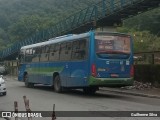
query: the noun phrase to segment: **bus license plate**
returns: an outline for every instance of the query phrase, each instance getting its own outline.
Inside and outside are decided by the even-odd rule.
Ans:
[[[119,77],[119,75],[117,74],[111,74],[111,77]]]

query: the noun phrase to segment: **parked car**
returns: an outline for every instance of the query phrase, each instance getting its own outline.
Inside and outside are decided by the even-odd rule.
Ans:
[[[6,95],[7,92],[6,89],[5,81],[3,75],[0,75],[0,95]]]

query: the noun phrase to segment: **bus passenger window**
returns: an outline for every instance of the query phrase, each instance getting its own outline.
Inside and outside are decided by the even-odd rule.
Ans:
[[[50,47],[51,46],[46,46],[46,50],[45,53],[49,53]]]
[[[80,43],[80,50],[81,58],[84,59],[86,58],[87,51],[86,53],[87,49],[86,45],[87,47],[86,43],[87,45],[87,43],[85,39],[83,40],[81,40]]]
[[[66,48],[66,54],[65,52],[66,56],[66,60],[70,60],[71,58],[71,49],[72,45],[71,42],[68,42]]]
[[[57,44],[53,44],[50,46],[49,53],[49,61],[55,61],[59,60],[59,54],[60,46],[57,42]]]
[[[25,62],[31,62],[32,60],[33,55],[32,52],[32,48],[28,49],[27,49],[25,53]]]
[[[77,60],[82,60],[86,58],[86,53],[87,55],[86,51],[87,47],[86,44],[86,40],[85,39],[83,40],[73,42],[73,46],[72,55],[72,59]]]
[[[41,48],[39,47],[35,48],[33,48],[33,53],[32,62],[39,62],[39,57],[41,52]]]
[[[65,60],[65,55],[66,43],[61,43],[60,48],[60,60]]]
[[[74,60],[78,59],[78,55],[77,51],[79,48],[79,41],[74,41],[72,45],[72,59]]]
[[[43,53],[41,54],[45,53],[46,49],[46,46],[43,46],[41,47],[42,51],[41,53]]]
[[[50,47],[49,51],[51,54],[54,50],[55,46],[53,43]]]
[[[69,42],[65,43],[62,43],[61,46],[60,56],[60,60],[70,60],[71,58],[71,43]]]
[[[47,50],[48,52],[48,46],[42,46],[42,52],[40,56],[40,61],[45,62],[43,61],[48,61],[48,55]]]

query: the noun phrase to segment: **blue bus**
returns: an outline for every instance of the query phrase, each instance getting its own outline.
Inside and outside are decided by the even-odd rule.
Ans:
[[[134,73],[133,66],[133,48],[132,37],[129,35],[120,33],[102,32],[88,31],[90,32],[79,34],[71,34],[58,37],[50,39],[47,41],[30,45],[23,46],[20,51],[20,63],[18,79],[20,81],[24,81],[26,87],[32,87],[36,84],[41,84],[53,86],[54,90],[57,92],[63,92],[66,88],[75,89],[82,89],[86,93],[94,93],[101,87],[114,87],[129,86],[133,84],[133,77]]]

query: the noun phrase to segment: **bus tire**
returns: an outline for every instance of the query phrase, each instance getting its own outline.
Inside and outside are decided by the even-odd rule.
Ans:
[[[86,94],[92,95],[95,94],[96,90],[97,92],[97,88],[95,87],[85,87],[84,89],[83,87],[83,92]]]
[[[62,92],[62,88],[61,84],[60,77],[61,76],[57,75],[54,80],[54,88],[55,92],[60,93]]]
[[[28,74],[25,74],[24,77],[24,82],[26,87],[29,87],[28,78]]]
[[[34,83],[29,83],[29,88],[34,88]]]

